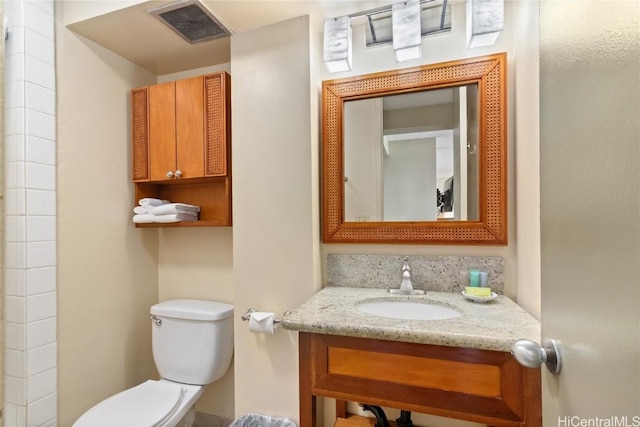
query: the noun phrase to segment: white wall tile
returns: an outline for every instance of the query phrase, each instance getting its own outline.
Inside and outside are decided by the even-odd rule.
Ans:
[[[4,10],[8,19],[9,39],[5,43],[5,163],[1,168],[9,187],[6,191],[5,250],[5,375],[10,374],[5,381],[4,425],[27,426],[53,426],[57,425],[56,360],[56,205],[56,159],[55,49],[54,0],[11,0],[4,2]]]
[[[55,343],[53,343],[33,349],[27,351],[27,372],[28,376],[34,375],[38,373],[43,372],[56,366],[56,355],[57,347]]]
[[[24,322],[20,323],[14,323],[6,321],[5,324],[5,344],[6,348],[17,350],[26,351],[26,326]]]
[[[5,187],[8,189],[16,189],[25,187],[25,175],[26,175],[24,162],[7,162],[5,165]]]
[[[57,399],[57,392],[28,405],[28,416],[27,425],[32,426],[39,426],[48,422],[52,419],[56,417]]]
[[[33,136],[27,136],[26,141],[26,160],[30,162],[39,163],[54,166],[56,165],[56,146],[55,142]]]
[[[56,134],[56,128],[55,117],[54,115],[42,113],[38,111],[28,108],[26,109],[25,132],[26,134],[35,136],[50,140],[55,140]]]
[[[25,107],[25,82],[22,80],[14,80],[6,82],[5,87],[4,100],[5,104],[5,108],[21,108]]]
[[[27,293],[26,288],[26,275],[27,270],[21,269],[5,269],[5,294],[12,296],[26,296]]]
[[[26,76],[26,70],[25,72],[26,62],[26,55],[23,53],[18,53],[11,55],[5,55],[5,64],[4,73],[5,82],[20,81],[24,81]]]
[[[56,392],[56,369],[50,369],[48,370],[32,376],[29,376],[27,380],[27,402],[32,403],[38,400]]]
[[[38,84],[47,88],[54,90],[55,88],[55,70],[54,66],[38,59],[27,55],[25,58],[25,63],[24,68],[26,81]]]
[[[26,378],[26,351],[15,350],[11,349],[5,349],[5,374],[11,376],[19,378]]]
[[[32,189],[26,189],[26,204],[25,211],[27,215],[56,215],[56,195],[55,191],[38,190]]]
[[[20,28],[24,26],[24,2],[20,1],[12,0],[14,1],[5,1],[3,4],[4,12],[8,20],[9,27],[16,27]]]
[[[56,269],[55,265],[50,267],[26,269],[26,292],[28,296],[49,292],[52,292],[56,290]]]
[[[55,166],[41,164],[39,163],[26,162],[25,175],[25,184],[26,188],[32,189],[49,190],[53,191],[56,187],[56,171]]]
[[[24,53],[25,48],[24,39],[24,27],[16,26],[13,20],[9,18],[8,25],[8,39],[5,40],[5,59],[7,55],[8,56],[17,54]],[[9,3],[15,3],[10,1],[5,1],[3,5],[7,5]]]
[[[25,31],[25,52],[26,54],[35,58],[48,64],[55,65],[54,52],[54,43],[52,39],[27,28]]]
[[[25,162],[27,152],[26,147],[25,138],[23,134],[15,134],[13,135],[5,136],[5,158],[7,162],[11,162],[16,161]]]
[[[57,322],[55,316],[50,318],[30,323],[27,324],[26,329],[27,349],[31,349],[56,342],[56,326]]]
[[[24,6],[24,11],[25,27],[40,34],[50,40],[54,40],[54,22],[52,18],[52,14],[47,12],[36,3],[27,1]],[[27,50],[29,53],[29,46],[27,43]],[[50,50],[53,54],[53,49],[51,46]]]
[[[23,108],[11,108],[5,110],[5,135],[24,135],[26,127],[26,121]]]
[[[54,0],[27,0],[27,3],[32,4],[39,8],[49,15],[53,16],[54,14]]]
[[[52,241],[56,239],[56,217],[52,216],[26,216],[26,242],[43,241]]]
[[[5,296],[5,321],[18,324],[25,323],[26,319],[25,311],[26,309],[25,297]]]
[[[5,400],[9,403],[17,405],[26,405],[26,379],[8,376],[5,376]]]
[[[38,425],[37,427],[57,427],[57,417],[55,417],[51,419],[46,421],[43,423]]]
[[[5,215],[5,226],[6,224],[5,233],[5,241],[10,242],[24,242],[26,238],[26,217],[23,215]]]
[[[56,242],[26,242],[26,268],[36,268],[41,267],[54,266],[56,262]]]
[[[5,255],[5,268],[10,269],[22,269],[26,268],[26,244],[22,242],[6,242],[5,245],[6,252]]]
[[[8,215],[26,215],[26,191],[23,189],[6,189],[6,196],[5,213]]]
[[[29,296],[26,301],[26,322],[32,322],[49,318],[56,316],[56,292],[50,292],[48,293]]]
[[[29,82],[26,82],[24,89],[25,94],[24,97],[24,102],[28,108],[50,115],[55,115],[55,91]]]

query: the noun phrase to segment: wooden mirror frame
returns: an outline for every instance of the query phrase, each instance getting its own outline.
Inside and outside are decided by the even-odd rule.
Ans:
[[[507,245],[507,180],[506,125],[507,121],[506,100],[506,53],[492,55],[404,69],[326,81],[322,85],[322,211],[323,242],[328,243],[428,244],[497,245]],[[457,221],[447,220],[424,222],[344,222],[343,106],[345,101],[461,85],[478,84],[480,105],[478,153],[479,159],[479,217],[478,221]]]

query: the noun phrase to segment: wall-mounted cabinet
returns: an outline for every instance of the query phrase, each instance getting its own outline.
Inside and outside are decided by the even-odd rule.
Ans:
[[[136,191],[136,201],[144,197],[153,197],[201,206],[200,220],[196,222],[186,222],[167,224],[135,224],[139,227],[162,226],[231,226],[231,213],[230,84],[230,75],[224,72],[174,81],[135,89],[131,93],[132,127],[132,178]]]

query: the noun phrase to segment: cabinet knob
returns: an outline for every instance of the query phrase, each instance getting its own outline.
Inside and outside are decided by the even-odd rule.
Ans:
[[[173,178],[174,176],[174,175],[173,171],[167,171],[166,175],[168,179],[169,178]]]
[[[175,171],[175,177],[177,178],[181,178],[183,176],[183,172],[179,169]]]

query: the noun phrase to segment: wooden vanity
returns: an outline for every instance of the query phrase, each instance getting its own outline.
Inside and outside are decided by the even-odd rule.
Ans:
[[[421,297],[402,297],[427,303],[449,306],[461,312],[462,316],[454,319],[425,321],[392,319],[360,313],[356,304],[374,299],[391,299],[383,289],[324,288],[298,308],[284,315],[282,321],[283,328],[299,331],[300,427],[316,427],[316,397],[335,398],[343,409],[345,400],[503,427],[527,426],[538,427],[542,426],[540,369],[523,368],[509,352],[511,344],[520,338],[539,340],[539,323],[507,297],[501,296],[489,304],[478,304],[463,300],[459,294],[451,292],[433,292]],[[342,408],[337,416],[346,416]]]
[[[300,427],[316,427],[315,401],[318,396],[382,406],[504,427],[521,426],[541,426],[540,369],[527,369],[518,364],[510,353],[472,349],[348,337],[308,333],[299,333],[300,411]]]

